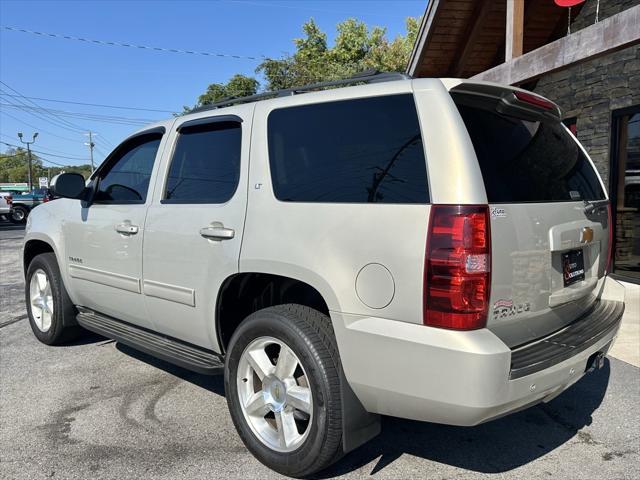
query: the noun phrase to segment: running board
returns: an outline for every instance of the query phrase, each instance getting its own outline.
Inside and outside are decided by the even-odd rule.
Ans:
[[[83,309],[76,317],[79,325],[91,331],[127,345],[135,349],[187,369],[200,373],[209,375],[220,374],[224,364],[223,358],[215,353],[124,322],[89,310]]]

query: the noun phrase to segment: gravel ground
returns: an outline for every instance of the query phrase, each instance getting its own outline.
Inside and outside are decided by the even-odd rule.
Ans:
[[[48,347],[35,341],[25,317],[19,256],[21,231],[4,229],[0,224],[0,478],[167,478],[274,478],[279,477],[256,461],[244,448],[227,413],[222,376],[201,376],[154,359],[122,345],[91,334],[65,347]],[[640,479],[640,369],[610,357],[603,369],[588,375],[554,401],[478,427],[462,428],[383,418],[383,434],[352,453],[319,477],[326,478],[500,478]]]

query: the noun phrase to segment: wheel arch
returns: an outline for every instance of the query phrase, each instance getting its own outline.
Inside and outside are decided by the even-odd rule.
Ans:
[[[234,331],[247,316],[258,310],[272,306],[289,303],[301,304],[317,310],[325,314],[330,318],[330,304],[315,286],[298,278],[270,273],[262,272],[240,272],[227,277],[219,290],[215,310],[215,329],[220,351],[224,354]]]
[[[23,271],[25,275],[29,265],[36,256],[45,253],[54,253],[59,264],[60,264],[56,251],[50,242],[37,238],[33,238],[26,241],[23,248]]]

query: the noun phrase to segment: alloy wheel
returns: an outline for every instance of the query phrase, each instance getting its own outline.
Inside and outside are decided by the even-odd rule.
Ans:
[[[33,274],[30,281],[30,295],[31,311],[34,322],[38,329],[43,332],[47,332],[51,327],[54,310],[53,296],[50,281],[45,271],[41,269],[37,269]]]
[[[299,448],[308,436],[313,420],[313,397],[306,372],[299,359],[290,347],[280,340],[270,337],[258,337],[248,345],[241,356],[237,373],[237,385],[240,405],[244,416],[252,431],[261,442],[269,448],[279,452],[290,452]]]

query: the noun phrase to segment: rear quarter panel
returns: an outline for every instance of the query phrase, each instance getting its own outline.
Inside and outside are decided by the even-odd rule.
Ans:
[[[422,323],[422,285],[429,205],[404,205],[282,202],[276,199],[273,191],[268,158],[267,127],[268,115],[272,110],[289,106],[354,98],[412,92],[411,83],[407,81],[383,83],[294,96],[257,104],[254,117],[248,197],[248,208],[240,262],[240,272],[266,272],[296,278],[316,288],[324,298],[330,310],[363,315],[376,316],[416,323]],[[393,277],[393,290],[390,303],[382,308],[372,308],[361,301],[355,289],[356,278],[363,267],[372,263],[383,264]],[[388,288],[380,294],[389,294]]]

